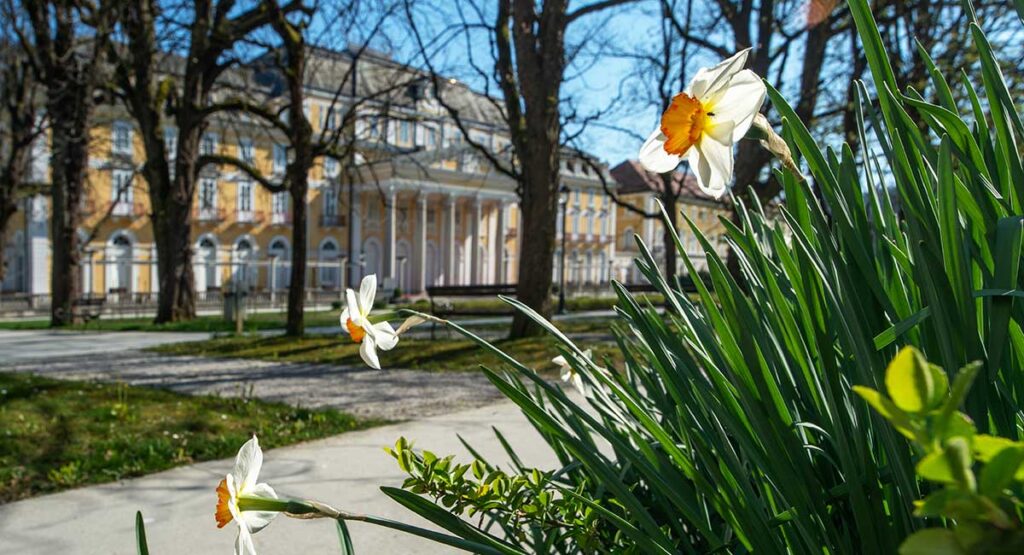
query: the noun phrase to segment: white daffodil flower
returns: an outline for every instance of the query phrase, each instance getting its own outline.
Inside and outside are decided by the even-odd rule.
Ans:
[[[582,395],[587,396],[589,392],[588,388],[582,377],[568,362],[564,356],[560,355],[552,359],[553,363],[560,367],[561,378],[564,382],[571,383]],[[584,357],[589,360],[593,352],[589,349],[584,352]]]
[[[381,369],[377,352],[378,348],[385,351],[394,348],[398,341],[398,336],[390,324],[386,322],[372,323],[369,317],[374,302],[377,285],[376,274],[371,274],[363,278],[358,295],[351,289],[347,289],[346,296],[346,305],[340,317],[341,324],[348,332],[354,342],[361,343],[360,350],[360,356],[366,364],[375,369]]]
[[[215,515],[218,528],[222,528],[234,519],[238,525],[238,534],[235,544],[235,555],[256,555],[252,535],[264,528],[277,516],[278,512],[250,511],[239,510],[239,498],[254,498],[277,499],[277,494],[269,485],[257,482],[263,459],[263,455],[255,435],[241,447],[236,458],[234,469],[221,481],[216,489],[218,498]]]
[[[762,106],[766,95],[766,88],[760,77],[750,70],[744,69],[751,49],[746,49],[711,68],[701,68],[694,77],[686,91],[676,95],[662,116],[660,126],[646,140],[639,153],[639,161],[649,172],[664,173],[674,170],[685,155],[694,172],[699,186],[706,193],[716,198],[723,196],[733,175],[733,144],[744,137]]]

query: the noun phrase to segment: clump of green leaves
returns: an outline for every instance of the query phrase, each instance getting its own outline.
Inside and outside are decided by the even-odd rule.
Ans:
[[[927,528],[916,532],[906,539],[900,548],[901,555],[920,555],[936,553],[969,555],[1024,552],[1024,529],[1021,522],[1024,506],[1024,443],[996,436],[978,433],[974,423],[959,410],[981,366],[977,362],[963,367],[956,376],[951,387],[943,369],[927,361],[922,353],[913,347],[904,347],[886,369],[885,383],[888,396],[868,387],[854,386],[854,390],[897,430],[909,439],[922,456],[914,469],[920,478],[939,486],[922,500],[915,502],[915,516],[944,519],[955,525],[951,528]]]
[[[402,488],[413,493],[429,497],[453,514],[480,519],[480,524],[498,525],[506,536],[528,544],[532,539],[543,538],[547,551],[564,552],[559,546],[592,550],[601,545],[599,523],[593,510],[580,500],[581,491],[559,481],[557,473],[531,468],[518,467],[514,473],[508,473],[478,457],[469,463],[456,463],[452,455],[441,458],[427,450],[415,451],[405,437],[400,437],[393,448],[386,448],[387,452],[396,459],[400,468],[410,476],[403,482]]]

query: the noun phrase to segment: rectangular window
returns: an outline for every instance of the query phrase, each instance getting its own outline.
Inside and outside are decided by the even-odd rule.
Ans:
[[[288,193],[284,192],[280,192],[272,194],[272,223],[277,224],[282,224],[287,222],[288,206]]]
[[[207,133],[202,136],[200,147],[200,155],[214,155],[217,147],[218,138],[216,134],[211,133]]]
[[[337,216],[338,210],[338,192],[332,187],[325,187],[323,190],[323,212],[324,216],[333,218]]]
[[[132,155],[132,128],[128,122],[118,121],[113,123],[112,135],[113,133],[112,146],[113,153],[128,155]]]
[[[207,178],[202,180],[200,184],[199,197],[199,206],[201,213],[201,218],[205,212],[211,212],[215,210],[217,205],[217,184],[216,180]]]
[[[336,177],[338,174],[338,164],[337,160],[333,158],[328,157],[324,159],[324,164],[323,169],[325,177]]]
[[[426,137],[426,142],[428,146],[432,148],[436,147],[437,143],[437,129],[425,129]]]
[[[253,143],[251,139],[239,139],[239,156],[243,162],[252,165],[255,161]]]
[[[369,122],[369,137],[372,139],[376,139],[380,137],[380,123],[377,117],[370,117]]]
[[[164,136],[165,150],[168,161],[173,161],[176,159],[177,139],[178,138],[177,129],[173,127],[164,127]]]
[[[406,145],[411,143],[411,134],[412,126],[411,122],[407,121],[401,121],[400,123],[399,138],[400,144]]]
[[[288,201],[288,197],[286,192],[273,193],[272,202],[272,210],[274,214],[283,214],[287,212]]]
[[[276,174],[284,173],[287,165],[287,150],[285,146],[280,144],[273,144],[273,172]]]
[[[252,182],[248,181],[239,181],[237,184],[237,210],[239,213],[239,219],[244,221],[251,218],[253,207],[253,189]]]
[[[114,215],[130,215],[132,212],[133,198],[133,192],[131,184],[133,173],[129,170],[114,170],[112,176],[112,202],[114,203],[113,212]]]

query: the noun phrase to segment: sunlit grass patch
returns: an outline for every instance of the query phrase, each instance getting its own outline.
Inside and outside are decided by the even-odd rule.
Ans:
[[[365,367],[359,355],[359,346],[346,337],[313,336],[305,338],[244,336],[217,338],[205,341],[172,344],[155,347],[150,350],[164,354],[256,359],[305,363],[318,363]],[[497,366],[500,360],[470,341],[459,338],[440,337],[436,340],[407,338],[401,341],[402,348],[382,354],[381,363],[385,369],[412,369],[430,371],[470,371],[478,369],[480,365]],[[550,360],[559,353],[555,348],[555,342],[550,336],[510,340],[499,340],[494,343],[518,360],[537,371],[553,373],[558,369]],[[604,341],[580,342],[593,350],[597,361],[609,354],[616,361],[622,361],[610,338]],[[596,330],[602,325],[606,331],[609,323],[587,325],[587,330]]]
[[[333,409],[311,410],[253,399],[182,395],[168,391],[115,384],[56,380],[18,373],[0,373],[0,504],[35,495],[156,472],[184,464],[233,456],[238,446],[255,433],[268,448],[339,434],[379,423],[359,419]]]

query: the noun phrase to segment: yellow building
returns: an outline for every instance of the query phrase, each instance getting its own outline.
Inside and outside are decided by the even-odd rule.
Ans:
[[[688,172],[675,173],[674,187],[678,193],[678,210],[675,218],[677,231],[686,253],[699,271],[707,268],[704,251],[690,227],[681,216],[684,212],[711,242],[720,256],[725,256],[727,251],[721,217],[727,218],[731,216],[730,206],[725,201],[712,198],[700,190],[693,175]],[[665,243],[661,219],[646,218],[622,206],[616,206],[617,240],[614,279],[630,283],[644,281],[632,261],[639,255],[635,239],[638,235],[650,249],[655,259],[663,266]],[[648,213],[660,213],[657,203],[663,184],[661,176],[645,171],[637,160],[627,160],[611,169],[610,173],[617,183],[617,195],[621,200],[644,210]],[[677,273],[686,273],[681,257],[677,262]]]
[[[322,158],[310,175],[308,226],[309,291],[335,299],[340,286],[355,283],[365,274],[376,273],[381,284],[415,294],[434,284],[457,285],[516,282],[519,217],[514,182],[496,170],[471,146],[421,79],[382,100],[361,103],[353,130],[359,154],[351,162]],[[87,189],[82,205],[82,290],[135,304],[152,301],[158,286],[147,183],[137,173],[145,154],[128,112],[116,105],[102,107],[96,112]],[[217,300],[222,289],[244,283],[251,291],[276,296],[289,286],[292,224],[288,193],[272,193],[241,172],[229,166],[204,168],[197,183],[190,231],[194,246],[194,269],[200,302]],[[615,252],[615,212],[592,171],[570,154],[562,165],[563,184],[571,190],[568,209],[569,281],[599,283],[608,281]],[[11,224],[15,229],[8,249],[10,265],[2,290],[45,296],[49,291],[47,200],[39,197],[29,200]],[[201,152],[231,155],[252,163],[270,180],[281,179],[289,154],[282,138],[250,118],[238,117],[214,120],[201,141]],[[340,84],[332,80],[345,73],[353,60],[348,52],[314,50],[309,59],[306,114],[317,132],[331,132],[341,112],[356,103],[356,97],[336,97]],[[472,141],[489,147],[498,156],[509,160],[509,138],[492,101],[453,81],[443,90],[446,102],[459,106]],[[381,76],[413,72],[379,56],[363,54],[356,71],[363,88],[381,84]],[[41,142],[34,158],[37,171],[46,172],[46,144]],[[175,130],[167,129],[168,156],[174,156]],[[356,90],[361,99],[369,95],[367,90]]]

